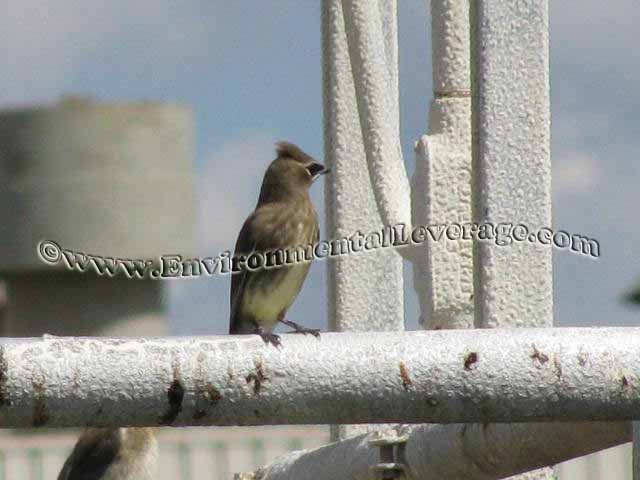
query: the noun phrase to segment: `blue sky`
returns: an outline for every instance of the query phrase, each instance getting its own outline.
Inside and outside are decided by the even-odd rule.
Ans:
[[[149,99],[184,102],[193,108],[196,125],[197,154],[193,164],[198,176],[198,236],[203,251],[210,255],[232,247],[241,224],[255,204],[262,172],[273,156],[273,142],[284,138],[295,142],[320,159],[322,155],[322,121],[320,19],[320,0],[272,1],[169,1],[135,0],[85,1],[4,0],[0,24],[0,108],[56,102],[64,94],[87,94],[104,101]],[[636,210],[640,193],[640,88],[640,57],[635,50],[640,29],[640,10],[635,0],[584,0],[580,2],[551,1],[552,160],[555,227],[599,239],[603,255],[597,261],[564,252],[554,252],[555,312],[557,325],[634,325],[640,318],[640,312],[620,303],[620,295],[640,278],[640,230]],[[409,173],[413,171],[413,142],[426,131],[427,110],[431,93],[429,3],[423,0],[399,0],[402,145]],[[227,326],[228,276],[171,282],[170,296],[171,331],[176,334],[225,333]],[[306,324],[325,327],[325,263],[317,263],[289,317]],[[418,311],[410,275],[407,270],[407,325],[415,327]],[[312,193],[318,206],[322,203],[322,185],[315,185]]]

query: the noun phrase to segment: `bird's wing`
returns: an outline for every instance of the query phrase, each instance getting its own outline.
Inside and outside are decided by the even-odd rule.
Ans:
[[[313,236],[313,243],[316,244],[318,243],[320,238],[319,233],[319,226],[317,218],[317,216],[314,211],[315,218],[314,231],[315,229]]]
[[[109,467],[115,460],[121,447],[121,441],[118,428],[101,429],[91,430],[82,435],[64,465],[59,475],[57,480],[101,480]]]
[[[295,203],[268,203],[257,208],[246,220],[240,232],[236,243],[235,256],[242,254],[246,256],[255,251],[260,252],[271,252],[312,241],[318,237],[317,219],[313,210],[300,210],[299,205]],[[269,273],[262,271],[255,271],[251,272],[244,269],[240,272],[232,275],[230,298],[230,334],[241,332],[241,322],[239,308],[242,303],[244,292],[249,282],[256,279],[261,275],[268,275],[275,282],[275,271],[270,269]],[[293,219],[297,217],[303,211],[302,219],[307,214],[314,215],[313,231],[305,234],[297,229],[290,228]],[[289,266],[278,267],[281,275],[285,274]],[[305,269],[305,276],[311,264],[305,264],[298,267]]]
[[[230,333],[234,333],[237,327],[236,323],[237,311],[241,302],[243,292],[247,278],[247,271],[243,269],[241,272],[232,274],[230,294]],[[234,255],[247,254],[255,250],[256,244],[253,233],[253,223],[257,212],[253,212],[245,221],[238,236],[235,247]]]

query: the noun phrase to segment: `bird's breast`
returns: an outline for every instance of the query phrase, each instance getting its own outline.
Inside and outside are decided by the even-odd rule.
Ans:
[[[249,287],[251,293],[244,296],[241,309],[244,314],[260,320],[261,326],[267,330],[272,330],[278,322],[280,313],[289,308],[298,294],[309,268],[309,264],[299,264],[280,268],[285,271],[279,272],[273,270],[266,272],[258,278]]]

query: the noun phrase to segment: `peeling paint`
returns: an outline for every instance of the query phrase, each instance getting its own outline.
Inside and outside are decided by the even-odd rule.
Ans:
[[[169,425],[174,422],[182,410],[182,406],[185,390],[180,379],[179,366],[174,361],[173,374],[173,380],[167,391],[168,407],[167,411],[160,419],[160,425]]]
[[[561,361],[559,356],[556,352],[553,359],[554,365],[554,366],[558,380],[561,380],[563,371]]]
[[[264,374],[262,362],[258,360],[255,363],[255,373],[253,372],[249,374],[245,377],[246,382],[249,383],[253,381],[254,383],[253,391],[256,396],[259,396],[262,386],[263,382],[268,379]]]
[[[531,346],[533,350],[534,351],[530,354],[530,358],[538,361],[541,365],[546,363],[547,361],[548,363],[549,358],[546,354],[538,350],[534,343]]]
[[[198,388],[198,396],[203,399],[207,402],[207,407],[197,409],[193,415],[193,419],[197,420],[202,418],[208,415],[210,408],[215,407],[216,404],[222,399],[222,395],[215,387],[211,382],[207,382],[206,386]]]
[[[222,398],[222,394],[209,382],[207,384],[206,397],[209,401],[211,405],[214,405],[218,403]]]
[[[628,387],[629,386],[629,382],[626,376],[624,374],[621,378],[622,388],[624,389]]]
[[[214,348],[204,361],[201,374],[197,360],[202,350],[190,339],[174,338],[147,340],[163,347],[162,353],[152,357],[140,347],[137,356],[96,355],[87,348],[102,341],[73,338],[58,341],[54,353],[60,353],[59,345],[78,345],[73,351],[65,346],[65,360],[53,361],[47,347],[52,343],[34,339],[6,339],[0,348],[0,362],[8,365],[7,387],[12,405],[0,407],[1,428],[33,428],[33,424],[54,427],[126,425],[202,425],[336,423],[432,423],[529,422],[560,418],[564,421],[616,421],[636,418],[640,407],[639,371],[640,328],[601,328],[597,329],[512,329],[506,339],[503,332],[486,329],[476,331],[331,333],[324,334],[322,343],[309,349],[309,340],[293,335],[287,337],[286,352],[264,347],[225,354]],[[542,366],[539,360],[531,358],[533,344],[550,359]],[[30,357],[32,343],[42,344],[42,356]],[[581,350],[589,355],[586,367],[579,367],[577,356]],[[237,344],[260,343],[257,339],[239,338]],[[232,368],[236,379],[228,385],[228,368]],[[412,382],[405,391],[402,376]],[[207,339],[215,348],[218,338]],[[78,390],[75,385],[77,372],[80,380]],[[124,345],[122,350],[131,351],[133,347]],[[40,399],[36,408],[36,390]]]
[[[577,355],[577,359],[579,366],[584,367],[586,364],[588,360],[588,356],[587,353],[583,352],[581,352]]]
[[[400,361],[399,365],[400,375],[402,382],[403,387],[407,392],[412,384],[413,386],[413,382],[410,377],[408,369],[403,361]]]
[[[171,384],[167,392],[168,404],[169,404],[167,412],[161,417],[160,422],[163,425],[169,425],[173,423],[182,410],[182,404],[184,396],[184,388],[179,380],[175,379]]]
[[[476,352],[470,352],[465,356],[464,363],[464,369],[468,371],[471,370],[473,365],[478,362],[479,358],[479,354]]]
[[[35,402],[32,422],[34,427],[40,427],[45,426],[49,419],[49,417],[46,412],[45,393],[45,387],[44,380],[38,382],[34,382],[33,385],[35,396]]]

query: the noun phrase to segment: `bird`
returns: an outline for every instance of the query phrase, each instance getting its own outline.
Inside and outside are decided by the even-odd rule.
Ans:
[[[158,445],[152,428],[88,428],[80,436],[74,448],[62,467],[57,480],[155,480],[157,476]]]
[[[236,268],[231,280],[229,334],[259,334],[264,341],[277,347],[281,345],[280,336],[273,333],[274,328],[280,322],[294,329],[295,333],[310,333],[319,338],[319,330],[306,328],[285,318],[286,313],[298,295],[309,270],[310,262],[286,262],[284,253],[288,248],[316,244],[319,239],[318,218],[309,194],[309,189],[316,179],[331,171],[291,142],[276,142],[276,158],[269,165],[264,175],[256,207],[243,224],[236,241],[234,259],[238,263],[245,261],[255,252],[264,255],[268,252],[277,252],[283,256],[267,256],[266,266],[258,269]]]

